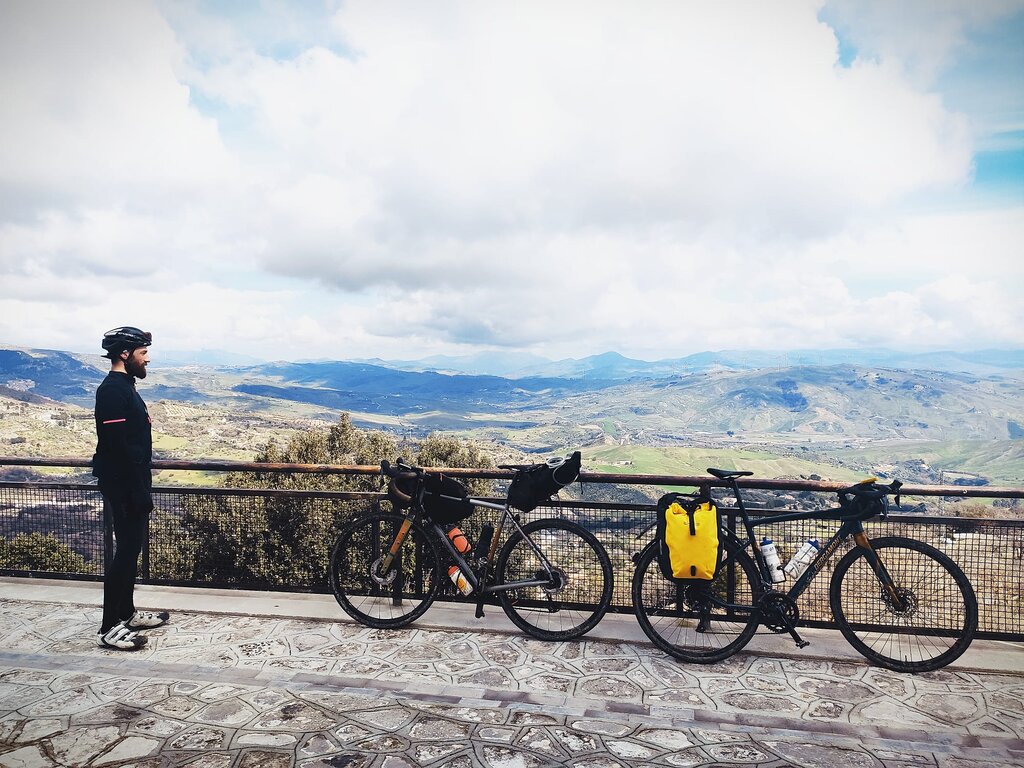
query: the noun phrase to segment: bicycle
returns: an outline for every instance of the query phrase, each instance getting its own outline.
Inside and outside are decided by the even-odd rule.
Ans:
[[[523,524],[509,505],[444,493],[438,484],[439,476],[399,460],[394,468],[386,460],[381,466],[393,512],[376,511],[354,519],[340,531],[330,555],[329,580],[340,607],[355,620],[374,628],[404,627],[422,615],[435,600],[443,584],[452,584],[443,567],[458,568],[476,596],[476,618],[482,618],[484,601],[496,595],[507,617],[523,631],[540,640],[567,640],[580,637],[596,626],[608,609],[612,598],[613,574],[609,556],[595,535],[573,521],[557,518],[539,519]],[[437,504],[463,504],[500,511],[496,527],[482,536],[473,552],[461,552],[438,519]],[[512,529],[499,551],[498,544],[505,529]]]
[[[978,626],[978,606],[973,587],[961,568],[948,556],[929,544],[896,535],[869,540],[862,523],[887,512],[890,494],[900,506],[900,481],[881,486],[874,478],[839,491],[839,508],[819,511],[801,511],[750,519],[736,479],[753,473],[709,468],[708,472],[732,489],[745,534],[722,524],[722,562],[713,581],[668,581],[657,566],[658,541],[652,541],[633,558],[636,563],[631,592],[634,611],[643,631],[658,648],[685,662],[717,663],[744,648],[761,624],[775,633],[788,633],[800,649],[808,645],[798,633],[798,600],[843,542],[852,536],[855,546],[838,561],[829,583],[829,603],[835,623],[848,642],[872,663],[898,672],[921,672],[939,669],[961,656],[972,642]],[[787,592],[777,588],[753,530],[759,525],[806,519],[836,520],[841,524]]]

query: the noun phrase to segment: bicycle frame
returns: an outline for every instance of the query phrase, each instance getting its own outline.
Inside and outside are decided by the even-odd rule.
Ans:
[[[384,563],[384,570],[388,569],[415,519],[419,518],[434,535],[471,585],[474,592],[481,596],[528,587],[543,587],[551,584],[552,565],[544,554],[524,531],[516,516],[508,506],[474,498],[467,499],[474,506],[501,511],[484,563],[482,574],[473,567],[456,548],[442,526],[424,516],[422,506],[422,493],[406,513],[403,523],[393,542]],[[509,521],[536,555],[547,573],[548,577],[495,584],[485,583],[492,567],[500,538],[505,526]]]
[[[824,566],[843,542],[852,536],[856,547],[864,551],[866,559],[895,606],[902,606],[902,599],[895,587],[892,579],[875,552],[863,527],[863,520],[855,518],[843,518],[841,509],[790,512],[766,517],[750,518],[744,505],[737,484],[734,479],[730,484],[737,500],[737,506],[747,534],[747,541],[743,540],[730,529],[725,529],[726,539],[737,548],[744,549],[749,547],[760,572],[764,591],[775,591],[775,584],[771,578],[770,571],[758,544],[754,529],[762,525],[799,520],[835,520],[840,522],[840,527],[825,543],[803,573],[784,595],[795,602],[823,570]]]

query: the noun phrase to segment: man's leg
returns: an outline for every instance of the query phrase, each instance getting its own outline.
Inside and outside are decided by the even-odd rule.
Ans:
[[[115,541],[114,556],[106,569],[104,584],[104,598],[103,615],[100,633],[105,633],[115,625],[131,617],[134,612],[133,594],[138,565],[138,558],[142,547],[145,515],[132,508],[128,499],[110,498],[104,495],[104,510],[113,526]]]

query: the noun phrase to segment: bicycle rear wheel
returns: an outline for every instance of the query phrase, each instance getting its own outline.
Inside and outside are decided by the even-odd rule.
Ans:
[[[761,579],[754,561],[746,552],[736,549],[726,551],[716,577],[706,582],[678,582],[664,578],[657,559],[658,546],[656,541],[651,543],[640,553],[632,581],[632,601],[637,620],[645,633],[658,648],[683,661],[709,664],[727,658],[746,646],[758,628],[756,605],[762,593]]]
[[[946,554],[923,542],[901,537],[883,537],[870,542],[874,551],[893,581],[895,598],[883,585],[870,564],[864,550],[854,549],[838,562],[830,583],[830,604],[833,615],[842,633],[854,648],[874,664],[901,672],[922,672],[941,668],[962,655],[972,642],[978,624],[978,607],[974,590],[965,574]]]
[[[374,628],[394,628],[409,624],[425,612],[436,596],[440,582],[440,562],[433,538],[417,523],[413,523],[407,533],[392,566],[387,572],[383,572],[383,562],[404,520],[400,515],[378,513],[357,518],[343,528],[336,539],[330,558],[329,577],[331,588],[341,608],[356,621]]]
[[[533,521],[523,527],[526,538],[518,532],[506,541],[498,557],[496,571],[499,584],[542,579],[545,585],[522,587],[498,593],[502,608],[513,623],[525,632],[539,639],[552,641],[572,639],[581,636],[595,627],[607,611],[612,597],[613,571],[607,552],[593,533],[573,522],[561,519],[553,518]],[[551,565],[554,574],[549,575],[531,542]]]

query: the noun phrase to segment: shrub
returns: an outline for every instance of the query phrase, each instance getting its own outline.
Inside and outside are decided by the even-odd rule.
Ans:
[[[43,571],[67,573],[85,573],[90,571],[83,557],[52,535],[33,532],[28,534],[21,534],[10,540],[0,537],[0,568],[15,570]]]

